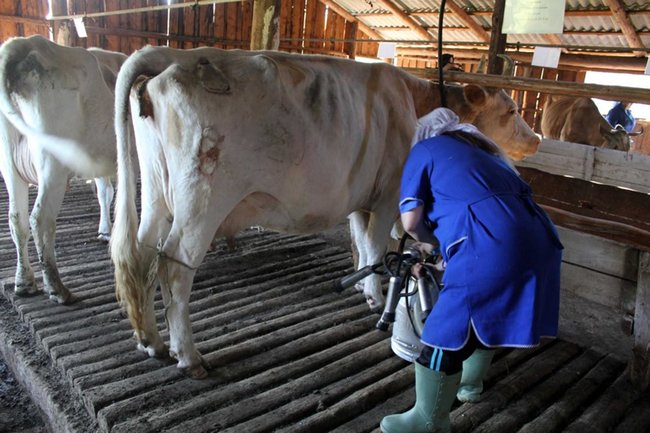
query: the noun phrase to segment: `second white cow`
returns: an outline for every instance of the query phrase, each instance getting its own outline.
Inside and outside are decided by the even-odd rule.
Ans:
[[[281,231],[314,232],[331,227],[353,213],[352,222],[360,255],[359,266],[377,262],[383,255],[397,211],[399,178],[418,118],[440,104],[436,85],[386,64],[368,65],[340,59],[272,52],[225,51],[212,48],[181,50],[150,46],[131,55],[119,73],[116,89],[116,133],[118,141],[118,184],[111,252],[115,267],[116,293],[133,325],[139,348],[156,357],[168,353],[156,327],[153,302],[156,285],[160,282],[170,334],[170,352],[193,378],[207,375],[192,339],[188,302],[194,275],[214,237],[228,237],[247,227],[257,225]],[[540,141],[525,124],[504,91],[489,91],[477,86],[449,87],[449,105],[465,119],[479,124],[489,134],[505,133],[521,155],[534,153]],[[134,144],[140,161],[142,206],[139,224],[135,203],[136,170],[130,156]],[[379,280],[370,278],[365,288],[374,303],[381,297]],[[128,131],[131,120],[135,128],[135,144]],[[137,80],[142,74],[152,77],[145,81]]]
[[[17,252],[17,267],[15,277],[15,294],[21,296],[39,293],[28,255],[27,246],[30,224],[42,270],[45,289],[51,298],[61,303],[71,303],[72,296],[60,279],[56,263],[55,248],[55,224],[69,180],[75,174],[85,178],[95,178],[101,214],[99,227],[100,239],[107,239],[110,231],[110,206],[113,196],[113,188],[108,177],[115,174],[116,149],[113,122],[114,87],[118,69],[126,58],[124,54],[97,49],[70,48],[58,45],[40,36],[34,36],[27,38],[14,38],[2,43],[0,53],[0,168],[9,196],[9,224]],[[38,185],[38,194],[30,216],[28,208],[28,187],[29,183]]]

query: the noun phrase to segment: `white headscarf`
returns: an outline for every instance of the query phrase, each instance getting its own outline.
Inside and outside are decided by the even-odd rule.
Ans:
[[[474,125],[467,123],[460,123],[459,117],[451,109],[441,107],[435,109],[418,120],[415,134],[412,142],[412,146],[419,142],[429,138],[441,135],[448,132],[461,131],[470,135],[482,141],[487,149],[496,155],[499,155],[512,169],[516,171],[510,159],[504,151],[492,140],[484,134]]]

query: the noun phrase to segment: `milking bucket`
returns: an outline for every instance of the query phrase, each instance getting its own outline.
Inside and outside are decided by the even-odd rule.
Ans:
[[[422,311],[421,295],[419,291],[426,290],[430,295],[431,305],[435,304],[438,296],[438,290],[437,286],[426,279],[417,280],[413,278],[409,278],[408,282],[402,292],[402,295],[395,309],[395,321],[392,328],[391,348],[396,355],[409,362],[412,362],[420,355],[423,345],[420,341],[423,325],[426,318]]]

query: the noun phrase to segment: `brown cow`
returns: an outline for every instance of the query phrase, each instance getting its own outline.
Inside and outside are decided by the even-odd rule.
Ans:
[[[549,95],[544,105],[541,126],[543,136],[547,138],[625,151],[629,151],[630,145],[629,137],[624,129],[613,128],[599,112],[594,102],[589,98],[585,97],[557,96]]]

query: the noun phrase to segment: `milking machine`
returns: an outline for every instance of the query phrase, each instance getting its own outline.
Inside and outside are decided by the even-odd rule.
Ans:
[[[382,262],[364,267],[355,272],[344,277],[336,282],[336,289],[342,290],[353,285],[372,274],[388,276],[388,286],[385,307],[376,325],[377,330],[388,331],[392,323],[391,348],[395,354],[406,361],[413,362],[419,355],[423,346],[420,339],[424,323],[437,299],[441,285],[439,281],[439,274],[434,265],[440,257],[436,254],[424,258],[418,249],[412,246],[405,247],[407,237],[403,237],[397,252],[392,251],[385,254]],[[422,265],[421,278],[416,278],[412,273],[412,267],[418,263]]]

